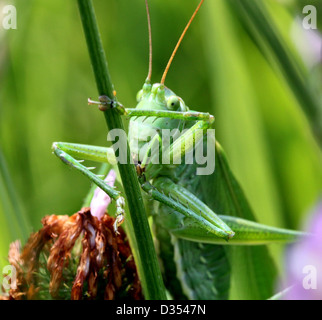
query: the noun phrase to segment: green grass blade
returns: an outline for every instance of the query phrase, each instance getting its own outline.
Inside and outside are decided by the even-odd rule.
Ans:
[[[321,147],[322,144],[322,106],[317,95],[308,85],[307,75],[298,66],[288,47],[284,44],[277,28],[274,24],[272,17],[267,9],[264,1],[260,0],[229,0],[232,10],[236,12],[239,18],[268,60],[274,64],[283,75],[287,83],[292,90],[299,103],[310,122],[313,131]]]
[[[0,271],[7,262],[8,251],[10,242],[19,239],[22,243],[27,240],[29,233],[31,230],[29,219],[22,208],[20,201],[18,197],[9,173],[5,159],[0,148],[0,232],[1,236],[0,241]]]
[[[1,202],[3,209],[4,214],[9,228],[12,239],[19,239],[23,241],[27,239],[31,230],[30,225],[28,218],[22,209],[20,201],[18,197],[9,173],[5,159],[0,149],[0,170]]]
[[[230,166],[246,194],[255,213],[260,211],[261,215],[256,217],[259,222],[270,225],[281,225],[281,210],[278,193],[276,191],[274,177],[271,171],[270,152],[262,117],[257,98],[249,72],[247,54],[251,54],[240,45],[245,36],[238,27],[225,0],[205,2],[208,7],[205,13],[204,30],[206,34],[207,56],[210,68],[212,96],[213,102],[212,112],[216,118],[216,136],[224,146],[230,158]]]
[[[277,293],[268,299],[269,300],[282,300],[293,288],[293,286],[289,287]]]

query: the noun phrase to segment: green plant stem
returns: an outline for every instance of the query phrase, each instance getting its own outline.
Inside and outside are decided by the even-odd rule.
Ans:
[[[134,165],[130,164],[129,157],[130,157],[129,146],[127,146],[127,151],[128,159],[127,164],[123,164],[117,163],[124,188],[128,204],[130,215],[126,215],[126,225],[143,290],[144,295],[146,299],[157,300],[166,299],[165,290],[150,230]],[[93,5],[91,0],[78,0],[78,5],[93,69],[99,95],[105,95],[111,98],[113,97],[113,87],[109,73],[106,59],[99,33],[94,10]],[[124,130],[123,124],[120,116],[116,110],[111,109],[104,111],[104,114],[108,128],[111,130],[116,128]]]

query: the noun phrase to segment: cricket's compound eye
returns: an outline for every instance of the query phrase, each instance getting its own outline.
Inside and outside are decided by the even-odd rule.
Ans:
[[[180,108],[180,101],[179,97],[175,96],[170,96],[167,101],[167,107],[168,109],[176,111],[177,110]]]

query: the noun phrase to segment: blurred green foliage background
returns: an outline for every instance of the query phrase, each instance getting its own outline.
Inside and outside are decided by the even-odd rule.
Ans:
[[[30,232],[39,228],[41,218],[49,214],[72,214],[79,209],[90,185],[89,181],[76,172],[70,170],[51,153],[51,145],[55,140],[106,146],[107,130],[103,116],[93,107],[87,106],[87,97],[98,98],[76,2],[62,1],[18,0],[14,2],[0,1],[0,7],[13,3],[17,9],[17,30],[4,30],[0,25],[0,149],[1,153],[0,210],[0,266],[5,265],[9,243],[17,238],[25,239]],[[188,32],[176,56],[166,80],[166,85],[183,98],[191,109],[210,112],[216,116],[216,137],[226,151],[232,168],[243,188],[259,222],[280,227],[301,229],[303,220],[321,195],[322,185],[321,151],[294,92],[278,70],[266,58],[253,36],[242,22],[233,1],[207,0]],[[144,0],[110,0],[106,1],[94,1],[98,20],[112,78],[119,101],[128,107],[134,107],[136,94],[143,84],[148,71],[148,35]],[[153,41],[153,82],[159,82],[168,59],[186,23],[197,5],[197,1],[150,0]],[[321,65],[309,70],[297,51],[291,36],[295,17],[303,18],[302,9],[305,4],[318,4],[318,1],[285,1],[265,0],[270,20],[274,22],[298,66],[307,76],[307,86],[321,91]],[[274,258],[280,264],[279,248],[272,247]],[[321,3],[318,8],[318,27],[322,26]],[[305,29],[294,38],[305,36]]]

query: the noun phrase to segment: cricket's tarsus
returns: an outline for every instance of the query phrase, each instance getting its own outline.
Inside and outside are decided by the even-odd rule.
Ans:
[[[104,95],[99,96],[99,101],[92,100],[91,98],[88,98],[88,105],[97,105],[99,110],[101,111],[105,111],[109,109],[116,108],[118,112],[122,115],[126,115],[126,111],[122,104],[116,100],[116,93],[114,90],[114,99],[109,98],[108,96]]]
[[[95,101],[90,98],[88,98],[88,105],[97,105],[100,111],[105,111],[112,107],[113,105],[113,100],[106,96],[100,96],[99,99],[99,101]],[[109,105],[110,107],[107,106]]]

